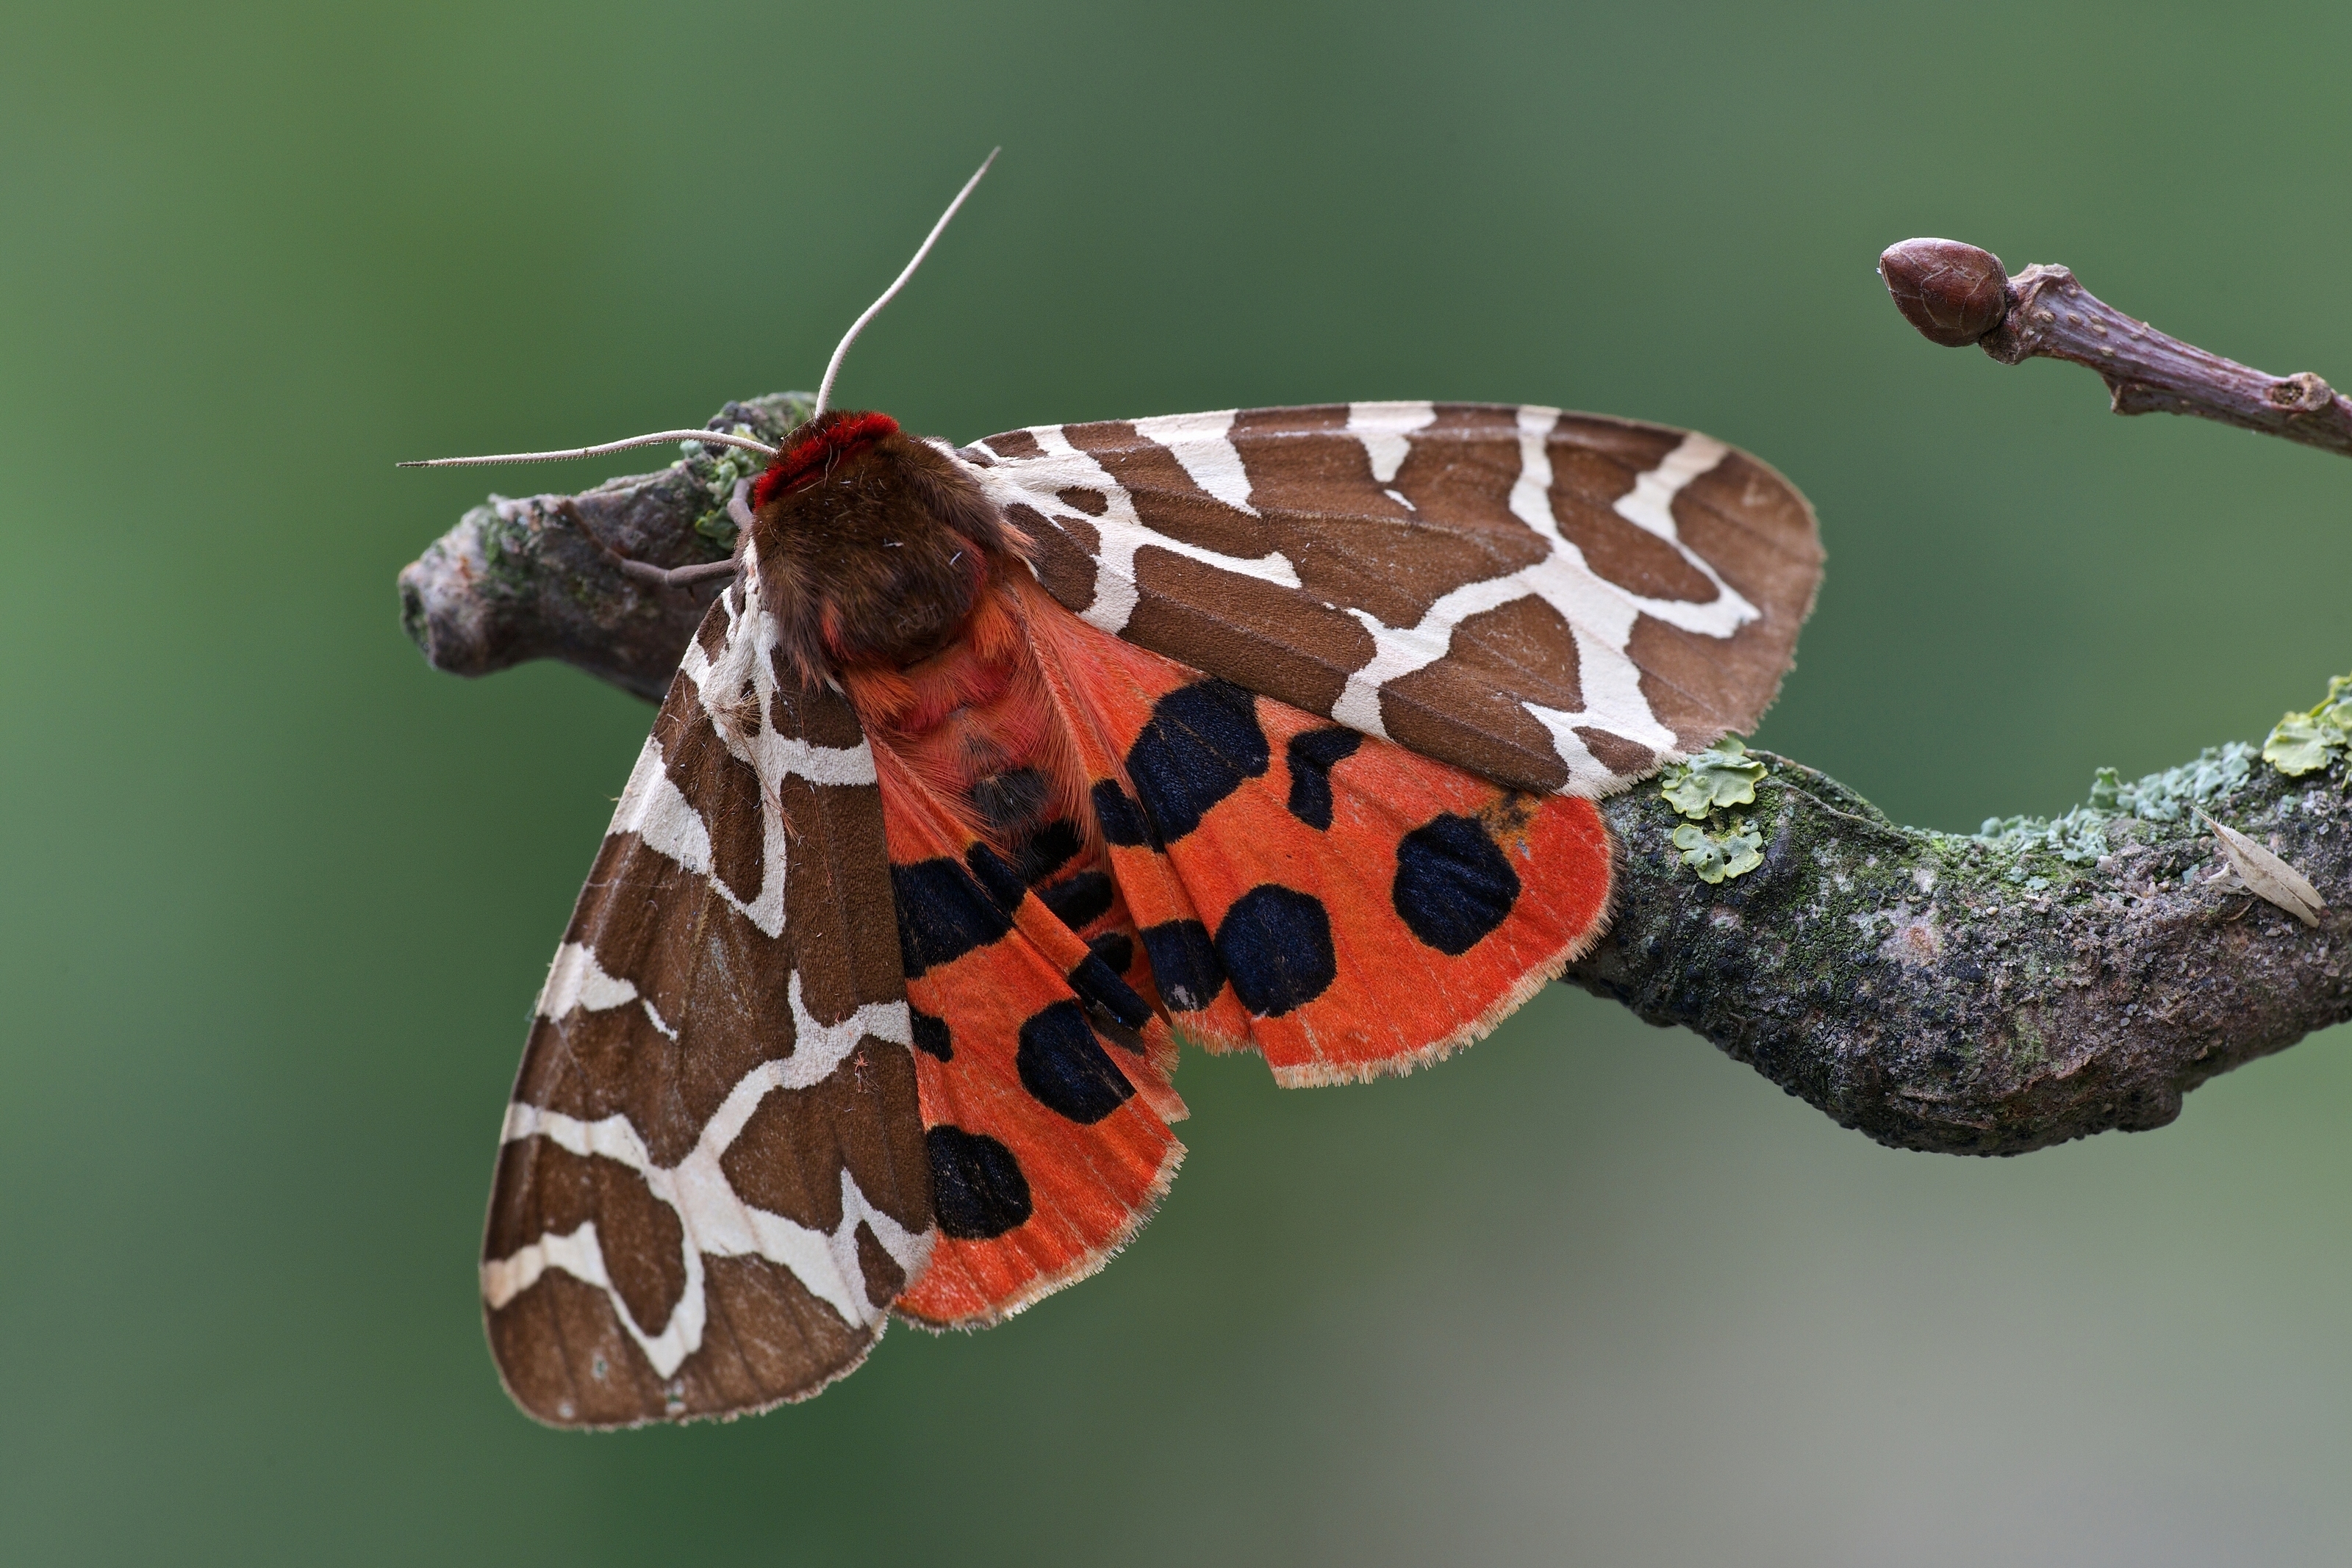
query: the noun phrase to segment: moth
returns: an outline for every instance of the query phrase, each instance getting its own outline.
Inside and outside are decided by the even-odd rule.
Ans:
[[[986,1326],[1093,1272],[1138,1232],[1178,1172],[1177,1042],[1260,1053],[1284,1085],[1348,1083],[1432,1062],[1484,1034],[1597,940],[1610,911],[1612,845],[1594,801],[1759,718],[1787,669],[1822,561],[1811,509],[1770,467],[1702,434],[1540,406],[1388,402],[1223,412],[1014,430],[960,447],[828,403],[844,352],[937,240],[969,183],[906,269],[835,349],[812,417],[775,449],[740,434],[669,431],[586,452],[686,438],[755,448],[769,462],[730,502],[740,535],[732,560],[664,577],[727,577],[657,713],[544,984],[502,1133],[480,1272],[490,1345],[512,1397],[544,1423],[594,1427],[740,1414],[812,1396],[860,1364],[893,1314],[932,1329]]]

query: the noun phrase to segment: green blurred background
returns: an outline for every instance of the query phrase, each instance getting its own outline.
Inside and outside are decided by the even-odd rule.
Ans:
[[[726,398],[814,382],[830,347],[989,145],[1005,156],[916,285],[862,342],[843,394],[958,440],[1030,423],[1359,397],[1532,400],[1696,425],[1766,455],[1819,505],[1831,569],[1799,669],[1761,736],[1926,825],[2067,807],[2102,763],[2136,774],[2263,728],[2341,669],[2351,465],[2194,421],[2111,418],[2091,375],[1930,348],[1895,318],[1871,268],[1882,246],[1926,232],[2071,266],[2119,307],[2263,368],[2352,377],[2344,115],[2352,17],[2341,5],[19,5],[0,55],[0,1555],[17,1563],[2309,1563],[2352,1542],[2352,1061],[2333,1035],[2205,1088],[2174,1127],[1992,1163],[1893,1153],[1842,1130],[1692,1038],[1556,990],[1467,1057],[1399,1083],[1278,1093],[1255,1061],[1188,1061],[1190,1165],[1151,1230],[1106,1274],[981,1337],[893,1333],[864,1372],[814,1403],[738,1425],[585,1438],[535,1428],[499,1393],[478,1326],[473,1261],[491,1153],[529,1004],[651,710],[554,666],[467,684],[427,671],[397,628],[393,574],[490,486],[578,487],[628,461],[508,476],[395,474],[395,457],[572,444],[704,420]]]

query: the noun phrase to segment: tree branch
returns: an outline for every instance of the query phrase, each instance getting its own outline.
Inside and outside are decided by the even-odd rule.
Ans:
[[[2131,785],[2103,772],[2090,803],[2053,822],[2012,818],[1965,837],[1900,827],[1825,775],[1766,752],[1751,800],[1716,806],[1705,822],[1756,846],[1745,871],[1706,883],[1673,836],[1691,822],[1654,780],[1602,804],[1622,852],[1612,929],[1565,977],[1659,1023],[1689,1027],[1840,1122],[1892,1146],[1976,1155],[2020,1153],[2110,1128],[2147,1129],[2173,1119],[2184,1093],[2207,1079],[2352,1015],[2352,955],[2336,948],[2347,917],[2326,912],[2309,927],[2237,882],[2200,810],[2281,855],[2334,904],[2352,903],[2352,812],[2341,754],[2294,780],[2239,745]],[[623,560],[671,569],[724,558],[732,542],[724,503],[743,465],[726,453],[699,450],[659,474],[614,480],[574,497],[547,496],[477,507],[400,576],[404,623],[436,668],[475,676],[535,657],[557,657],[653,701],[660,697],[717,584],[662,588],[632,574]],[[2225,392],[2244,371],[2133,325],[2139,336],[2116,342],[2117,386],[2175,386],[2179,407],[2305,441],[2321,427],[2278,410],[2240,417]],[[2078,292],[2052,296],[2053,268],[1990,291],[2003,323],[2031,314],[2005,341],[2073,359],[2094,321],[2121,321]],[[809,404],[804,393],[730,403],[711,423],[778,441]],[[1902,266],[1888,267],[1900,303]]]
[[[2110,792],[2053,823],[2016,821],[1966,837],[1896,827],[1830,779],[1768,753],[1751,825],[1761,832],[1763,864],[1711,888],[1681,865],[1668,837],[1683,819],[1647,785],[1604,804],[1622,849],[1616,925],[1569,977],[1655,1023],[1685,1025],[1840,1122],[1893,1146],[1955,1153],[2015,1154],[2112,1128],[2138,1130],[2169,1123],[2189,1088],[2352,1014],[2352,967],[2334,945],[2343,919],[2327,914],[2315,930],[2246,891],[2194,812],[2200,808],[2267,845],[2337,902],[2352,873],[2342,764],[2293,782],[2242,746]]]
[[[576,496],[497,497],[472,510],[399,575],[403,625],[436,669],[477,677],[538,658],[557,658],[648,700],[660,701],[688,641],[725,579],[682,583],[658,581],[654,574],[726,561],[736,528],[726,508],[736,480],[758,467],[756,460],[728,447],[699,447],[659,474],[617,478]],[[741,431],[772,444],[807,414],[814,400],[806,393],[782,393],[726,405],[705,428]]]
[[[1999,362],[2013,365],[2032,357],[2051,357],[2090,367],[2108,383],[2113,412],[2126,415],[2158,412],[2195,415],[2352,456],[2352,403],[2312,371],[2274,377],[2176,340],[2108,306],[2086,291],[2064,266],[2032,266],[2011,280],[1993,253],[1960,242],[1918,237],[1890,247],[1880,257],[1880,272],[1899,310],[1926,338],[1947,347],[1976,343]]]

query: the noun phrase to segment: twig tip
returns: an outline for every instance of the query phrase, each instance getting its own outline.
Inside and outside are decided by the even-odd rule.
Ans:
[[[1999,257],[1983,248],[1953,240],[1924,237],[1904,241],[1883,251],[1877,268],[1900,312],[1925,338],[1942,346],[1961,347],[1975,343],[2000,326],[2011,305],[2008,276]]]

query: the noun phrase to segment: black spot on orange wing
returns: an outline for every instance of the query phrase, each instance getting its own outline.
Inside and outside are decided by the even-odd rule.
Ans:
[[[1286,750],[1291,781],[1286,806],[1293,818],[1320,831],[1331,827],[1333,800],[1329,774],[1330,768],[1358,751],[1363,738],[1359,732],[1342,727],[1308,730],[1292,737]]]
[[[1080,1005],[1066,999],[1052,1003],[1028,1019],[1021,1027],[1015,1064],[1021,1082],[1034,1098],[1062,1117],[1086,1125],[1103,1120],[1134,1093],[1133,1086],[1104,1051]]]
[[[1029,1185],[1011,1150],[998,1139],[943,1124],[930,1127],[925,1134],[932,1176],[934,1214],[944,1235],[966,1240],[987,1240],[1004,1234],[1029,1219],[1033,1209]]]
[[[1084,839],[1074,823],[1046,817],[1050,786],[1035,768],[1023,767],[982,779],[971,787],[971,801],[981,817],[1011,847],[1013,862],[1025,881],[1034,883],[1053,873],[1081,852]]]
[[[1225,985],[1225,974],[1205,926],[1198,920],[1175,920],[1145,928],[1139,934],[1156,987],[1170,1009],[1179,1011],[1197,1010],[1209,1006]]]
[[[1126,766],[1145,812],[1163,843],[1179,840],[1194,830],[1208,812],[1248,780],[1265,774],[1271,753],[1250,693],[1224,680],[1209,680],[1181,687],[1159,699],[1126,758]]]
[[[1114,779],[1104,779],[1093,785],[1092,797],[1096,817],[1108,844],[1124,847],[1148,846],[1155,850],[1162,847],[1150,821],[1145,818],[1134,799],[1128,795]]]
[[[1090,950],[1087,956],[1069,972],[1066,977],[1073,991],[1131,1030],[1142,1028],[1152,1015],[1150,1009],[1103,957]]]
[[[1254,1015],[1271,1017],[1287,1013],[1315,999],[1329,988],[1338,972],[1329,918],[1320,900],[1306,893],[1274,883],[1263,883],[1240,895],[1227,911],[1215,936],[1215,948],[1241,1001]]]
[[[1521,882],[1506,856],[1476,819],[1447,812],[1412,831],[1401,841],[1391,897],[1397,914],[1415,937],[1427,946],[1454,957],[1464,954],[1507,919],[1520,894]]]
[[[1075,824],[1056,818],[1041,824],[1022,838],[1016,856],[1019,871],[1032,885],[1054,874],[1082,851],[1083,841]]]
[[[1008,862],[984,843],[973,842],[965,853],[965,864],[973,879],[985,890],[997,907],[1009,916],[1021,903],[1028,888],[1028,882],[1019,868]]]
[[[1013,927],[1011,915],[958,862],[941,857],[890,867],[905,974],[910,979],[998,939]]]
[[[1101,841],[1083,809],[1055,821],[1053,797],[1023,774],[1027,754],[993,764],[984,824],[884,736],[874,744],[889,846],[909,894],[909,946],[922,954],[962,948],[951,962],[932,962],[906,982],[908,1003],[946,1024],[951,1056],[912,1051],[940,1233],[926,1268],[892,1301],[897,1312],[926,1324],[975,1326],[992,1322],[1088,1273],[1145,1221],[1182,1152],[1166,1125],[1184,1112],[1166,1077],[1167,1036],[1145,1002],[1153,993],[1139,965],[1128,977],[1110,968],[1064,917],[1085,922],[1084,936],[1132,931],[1114,885],[1099,886]],[[1114,815],[1122,804],[1138,840],[1147,837],[1141,810],[1119,796],[1124,744],[1073,758],[1087,781],[1106,780]],[[1150,715],[1146,699],[1122,738],[1130,739]],[[1030,715],[1050,734],[1052,715]]]
[[[1078,931],[1110,910],[1114,896],[1114,885],[1107,873],[1087,869],[1039,891],[1040,899],[1070,930]]]
[[[1089,939],[1088,946],[1115,974],[1124,976],[1132,966],[1136,946],[1129,936],[1124,932],[1111,931]]]
[[[1094,721],[1076,738],[1097,791],[1096,807],[1112,841],[1107,870],[1143,949],[1128,972],[1136,991],[1159,995],[1180,1031],[1218,1047],[1256,1046],[1286,1084],[1329,1083],[1411,1070],[1464,1046],[1591,940],[1607,909],[1610,837],[1591,802],[1558,796],[1518,803],[1488,779],[1375,737],[1325,738],[1332,721],[1263,695],[1234,724],[1280,754],[1285,767],[1253,773],[1249,749],[1197,793],[1217,802],[1179,836],[1181,811],[1158,822],[1164,842],[1150,846],[1146,831],[1168,798],[1201,782],[1174,768],[1176,788],[1154,789],[1160,763],[1177,753],[1168,719],[1182,704],[1211,707],[1218,689],[1200,674],[1066,614],[1032,614],[1037,646]]]
[[[1099,1038],[1118,1046],[1132,1055],[1149,1060],[1152,1053],[1150,1044],[1140,1030],[1129,1028],[1114,1019],[1094,1013],[1088,1019]]]
[[[918,1049],[943,1062],[953,1061],[951,1029],[944,1019],[916,1009],[910,1009],[913,1044]]]

